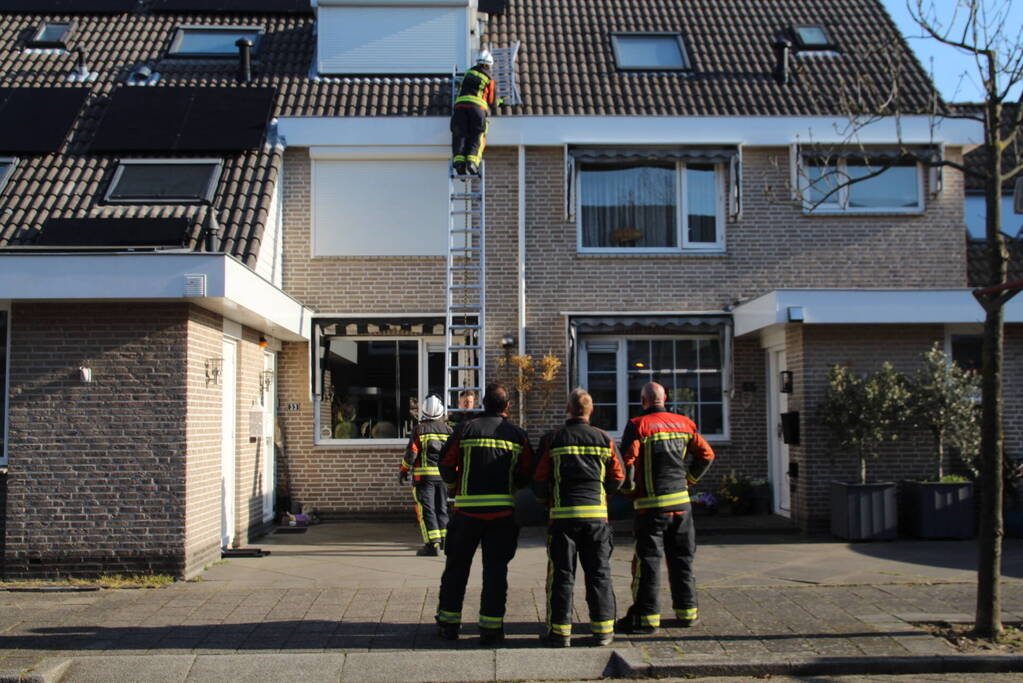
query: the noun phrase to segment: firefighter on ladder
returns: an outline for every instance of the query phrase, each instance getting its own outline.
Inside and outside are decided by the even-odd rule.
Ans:
[[[716,456],[710,446],[697,431],[695,424],[687,417],[669,412],[665,408],[666,392],[660,384],[650,381],[641,390],[642,414],[630,420],[623,434],[621,447],[626,473],[626,485],[622,488],[633,493],[635,551],[632,564],[632,587],[633,603],[624,617],[616,625],[616,631],[635,634],[654,634],[660,626],[659,594],[661,563],[666,560],[676,626],[695,626],[699,619],[693,564],[696,544],[688,486],[695,483],[708,469]]]
[[[495,104],[500,104],[495,95],[496,82],[491,73],[491,68],[495,60],[489,50],[483,50],[479,54],[475,65],[466,71],[460,83],[451,118],[453,166],[456,175],[478,175],[486,143],[488,125],[488,117]]]
[[[554,647],[568,647],[571,643],[573,592],[577,558],[583,566],[593,643],[599,646],[612,644],[616,606],[611,576],[612,531],[607,519],[607,496],[617,491],[626,477],[613,440],[607,433],[590,425],[589,418],[593,410],[592,397],[584,390],[578,387],[570,393],[567,405],[568,418],[564,426],[545,435],[540,444],[540,459],[534,478],[534,489],[539,499],[550,503],[550,520],[548,532],[547,629],[540,639],[544,644]]]
[[[441,478],[438,466],[440,454],[452,431],[444,419],[445,410],[442,401],[436,396],[430,395],[424,402],[422,409],[422,418],[413,431],[400,466],[399,483],[406,484],[412,479],[416,513],[424,543],[416,554],[420,556],[437,556],[445,541],[448,521],[447,498],[447,488]]]

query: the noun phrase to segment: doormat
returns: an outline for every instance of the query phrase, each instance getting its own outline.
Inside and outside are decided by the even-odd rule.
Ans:
[[[304,527],[280,527],[273,532],[276,534],[299,534],[304,533],[309,529]]]

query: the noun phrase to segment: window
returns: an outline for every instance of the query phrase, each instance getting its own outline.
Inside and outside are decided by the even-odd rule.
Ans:
[[[829,50],[834,48],[834,45],[830,39],[827,32],[822,26],[816,25],[803,25],[793,27],[792,32],[799,50]]]
[[[815,213],[840,212],[857,213],[913,213],[923,211],[922,178],[919,165],[911,161],[875,161],[854,157],[834,159],[808,157],[804,160],[801,180],[805,211]]]
[[[318,441],[382,439],[407,439],[418,419],[418,407],[429,394],[444,395],[444,337],[358,337],[336,336],[323,339],[324,356],[320,366],[324,377],[317,423]]]
[[[965,196],[964,217],[969,235],[973,239],[986,239],[986,197],[982,194],[967,192]],[[1012,237],[1023,236],[1023,215],[1014,212],[1013,198],[1012,194],[1003,194],[1001,211],[1002,221],[1002,232]]]
[[[177,57],[228,57],[237,56],[239,51],[235,43],[245,37],[253,43],[252,54],[257,54],[260,39],[264,33],[261,27],[219,27],[197,26],[181,26],[176,29],[168,54]]]
[[[720,250],[724,248],[723,165],[665,161],[616,163],[581,163],[577,164],[579,244],[580,250],[631,250],[657,252],[688,250]]]
[[[175,203],[198,202],[212,199],[223,162],[216,160],[121,160],[106,195],[106,201],[130,203]]]
[[[10,157],[0,157],[0,192],[2,192],[10,176],[13,172],[17,164],[17,159]]]
[[[66,47],[66,39],[72,25],[68,23],[48,22],[43,22],[26,42],[26,46],[36,48],[62,48]]]
[[[982,365],[982,357],[983,335],[979,333],[953,333],[949,335],[950,354],[952,360],[964,369],[980,372]]]
[[[4,304],[0,302],[0,465],[6,465],[7,461],[6,439],[7,435],[7,394],[9,378],[7,374],[8,362],[8,327],[9,313]]]
[[[677,33],[644,33],[626,34],[612,34],[612,44],[617,67],[622,70],[686,70],[690,67],[681,35]]]
[[[580,381],[594,399],[593,425],[620,435],[629,419],[641,414],[640,392],[644,384],[653,380],[663,385],[668,393],[667,409],[688,416],[694,420],[703,436],[726,437],[727,405],[723,389],[724,361],[720,338],[715,335],[645,337],[633,336],[609,337],[585,337],[580,345]]]

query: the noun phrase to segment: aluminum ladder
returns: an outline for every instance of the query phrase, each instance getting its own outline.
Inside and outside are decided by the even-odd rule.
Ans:
[[[445,351],[445,403],[449,411],[461,410],[458,404],[461,391],[473,391],[476,396],[475,410],[480,410],[485,380],[485,266],[484,236],[485,216],[484,195],[485,191],[484,168],[481,160],[479,175],[458,175],[449,163],[449,219],[446,288]]]

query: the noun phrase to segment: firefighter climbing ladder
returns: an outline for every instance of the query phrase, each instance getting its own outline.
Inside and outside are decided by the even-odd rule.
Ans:
[[[483,163],[479,175],[457,175],[449,165],[449,219],[446,285],[445,358],[445,402],[449,410],[457,410],[459,396],[462,391],[471,390],[481,399],[485,382],[485,291],[484,286],[485,272],[484,231],[485,219],[484,196],[485,186]],[[476,408],[481,407],[477,399]]]

